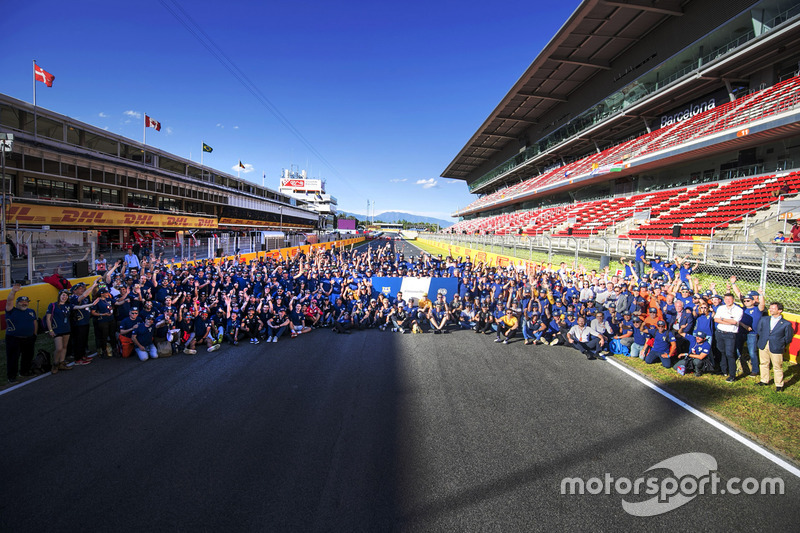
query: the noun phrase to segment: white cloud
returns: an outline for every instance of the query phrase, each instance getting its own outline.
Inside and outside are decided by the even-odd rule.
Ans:
[[[218,123],[217,122],[216,127],[223,128],[224,130],[224,125],[220,123]]]
[[[417,185],[421,185],[423,189],[427,189],[437,187],[438,183],[436,179],[432,178],[426,180],[424,179],[418,179],[416,182]]]
[[[238,130],[239,128],[239,126],[237,125],[233,127],[233,129]]]
[[[173,132],[172,128],[171,127],[167,127],[166,129],[166,133],[168,134],[172,134]]]
[[[139,112],[131,110],[126,110],[123,114],[130,117],[140,119],[143,115]]]
[[[254,168],[252,164],[243,163],[245,168],[240,168],[237,162],[232,168],[233,171],[237,171],[246,174],[254,171]]]
[[[407,180],[407,178],[402,178],[404,179],[390,179],[389,181],[393,183],[404,182],[408,181]]]
[[[108,115],[102,112],[101,112],[97,115],[101,118],[107,118],[108,116]]]

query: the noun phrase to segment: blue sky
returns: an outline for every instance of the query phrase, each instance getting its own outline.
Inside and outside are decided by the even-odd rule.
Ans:
[[[32,59],[56,77],[53,88],[37,87],[37,104],[141,142],[143,111],[162,123],[162,131],[148,130],[147,143],[199,162],[202,140],[215,150],[205,156],[205,164],[232,173],[240,158],[249,168],[241,177],[260,183],[264,172],[267,186],[277,189],[281,169],[293,165],[327,181],[327,191],[338,198],[341,210],[365,213],[367,200],[375,200],[375,213],[394,210],[443,218],[474,200],[464,182],[443,179],[438,176],[576,7],[578,0],[563,2],[408,1],[403,3],[294,1],[286,2],[143,0],[134,3],[90,0],[61,1],[33,0],[6,5],[0,20],[4,54],[0,54],[1,92],[26,101],[32,101]],[[178,4],[310,144],[313,151],[262,105],[164,6]]]

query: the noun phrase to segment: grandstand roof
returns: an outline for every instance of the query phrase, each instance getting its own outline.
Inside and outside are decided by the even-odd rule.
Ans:
[[[613,60],[642,41],[660,25],[675,17],[680,17],[688,10],[690,2],[699,4],[702,0],[585,0],[568,19],[444,171],[442,177],[471,180],[490,159],[499,153],[509,154],[510,147],[522,146],[526,141],[527,130],[536,125],[545,126],[539,120],[560,106],[568,113],[578,113],[584,110],[569,108],[570,95],[590,84],[595,75],[612,69]],[[755,40],[743,50],[711,62],[698,72],[649,97],[643,99],[627,110],[566,141],[552,153],[542,154],[541,164],[546,165],[560,161],[562,156],[582,155],[596,149],[595,140],[602,145],[611,133],[618,138],[634,134],[643,127],[643,120],[657,116],[703,92],[719,89],[725,80],[735,81],[744,79],[754,71],[763,68],[764,58],[775,63],[800,43],[800,24],[790,23],[786,27]],[[504,180],[517,180],[534,172],[532,167],[519,166],[504,176]]]
[[[668,18],[683,15],[683,7],[689,0],[584,0],[536,58],[443,173],[443,177],[465,179],[496,152],[518,138],[544,114],[560,103],[566,103],[569,95],[588,82],[600,70],[610,70],[613,59],[635,44]]]

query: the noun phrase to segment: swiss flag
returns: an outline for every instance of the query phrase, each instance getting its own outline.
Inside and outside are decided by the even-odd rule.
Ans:
[[[50,74],[38,65],[34,65],[34,73],[36,81],[39,81],[45,83],[47,87],[52,87],[54,79],[54,75]]]
[[[160,122],[156,121],[150,117],[146,115],[145,116],[145,126],[154,128],[156,131],[160,131],[161,127],[161,126]]]

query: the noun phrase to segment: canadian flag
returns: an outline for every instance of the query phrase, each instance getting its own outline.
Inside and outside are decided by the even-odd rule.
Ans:
[[[38,65],[34,65],[34,70],[35,80],[45,83],[47,87],[52,87],[54,79],[54,75],[50,74]]]
[[[145,116],[145,126],[154,128],[156,131],[160,131],[161,127],[161,123],[157,121],[146,115]]]

